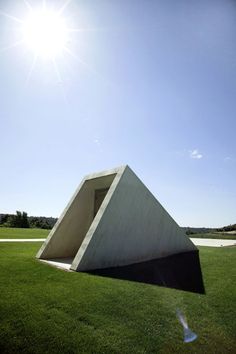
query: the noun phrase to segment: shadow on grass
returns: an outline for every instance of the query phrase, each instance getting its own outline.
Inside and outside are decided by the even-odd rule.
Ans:
[[[194,251],[192,252],[187,252],[140,263],[133,264],[126,266],[94,270],[87,272],[94,275],[140,282],[172,288],[196,293],[205,294],[205,290],[202,275],[198,251]]]

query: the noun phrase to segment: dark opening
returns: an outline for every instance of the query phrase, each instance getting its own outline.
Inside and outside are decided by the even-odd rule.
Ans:
[[[95,217],[105,197],[109,189],[110,188],[105,188],[103,189],[99,189],[95,190],[94,205],[94,217]]]

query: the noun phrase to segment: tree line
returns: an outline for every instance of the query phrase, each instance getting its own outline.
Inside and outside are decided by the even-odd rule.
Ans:
[[[217,228],[216,231],[221,232],[236,231],[236,224],[231,225],[225,226],[221,228]]]
[[[217,232],[221,232],[236,231],[236,224],[232,224],[219,228],[207,228],[203,227],[203,228],[186,227],[182,227],[182,230],[188,235],[190,235],[198,233],[204,233]]]
[[[42,216],[38,217],[32,216],[28,216],[26,212],[16,211],[16,214],[0,214],[0,227],[4,227],[23,228],[35,228],[48,229],[52,229],[57,220],[56,218],[50,217],[44,217]]]

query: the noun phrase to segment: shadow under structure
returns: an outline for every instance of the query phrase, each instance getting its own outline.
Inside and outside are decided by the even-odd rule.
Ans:
[[[126,165],[114,169],[88,175],[84,178],[36,256],[38,259],[60,268],[73,271],[90,273],[98,275],[141,282],[175,288],[193,292],[204,293],[204,288],[198,250],[197,248],[153,195],[130,168]]]
[[[100,276],[139,282],[182,290],[201,294],[205,294],[205,289],[201,269],[198,251],[193,251],[191,252],[181,253],[148,261],[125,266],[94,270],[89,272],[91,274]]]

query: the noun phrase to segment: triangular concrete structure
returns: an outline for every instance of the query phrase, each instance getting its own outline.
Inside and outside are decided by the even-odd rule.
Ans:
[[[85,177],[36,256],[40,259],[63,262],[68,258],[70,263],[67,267],[75,271],[88,271],[99,269],[123,266],[147,261],[175,254],[196,251],[198,250],[177,224],[146,187],[128,166],[124,166],[112,170],[90,175]]]

